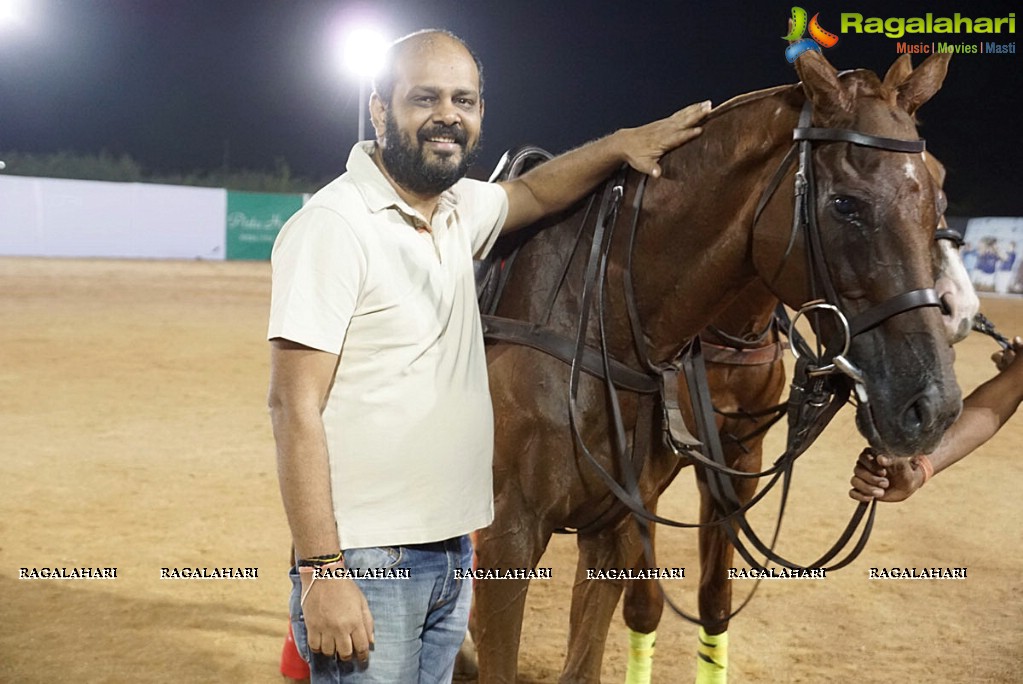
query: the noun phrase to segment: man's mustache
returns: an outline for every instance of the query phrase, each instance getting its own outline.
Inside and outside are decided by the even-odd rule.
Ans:
[[[468,137],[466,132],[461,126],[451,126],[438,125],[425,129],[421,129],[418,134],[418,139],[421,143],[433,138],[450,138],[456,143],[463,147],[467,144]]]

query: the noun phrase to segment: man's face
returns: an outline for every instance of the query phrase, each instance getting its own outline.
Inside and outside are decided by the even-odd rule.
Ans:
[[[390,104],[374,112],[374,121],[381,144],[381,153],[384,166],[396,183],[417,194],[434,196],[444,191],[465,175],[478,152],[483,108],[479,92],[479,76],[473,59],[460,44],[445,39],[435,41],[401,60]]]

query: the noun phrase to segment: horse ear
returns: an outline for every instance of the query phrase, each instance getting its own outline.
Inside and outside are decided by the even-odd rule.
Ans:
[[[804,91],[813,104],[815,110],[825,113],[832,111],[846,109],[846,98],[839,81],[837,71],[820,52],[809,50],[800,55],[795,62],[795,68],[801,80]]]
[[[906,81],[913,71],[911,58],[909,54],[903,54],[894,62],[887,72],[884,78],[883,85],[887,88],[894,91],[903,83]]]
[[[904,83],[899,86],[897,99],[899,106],[911,115],[922,105],[926,102],[940,89],[946,75],[951,53],[938,53],[929,57],[915,70],[911,73]]]

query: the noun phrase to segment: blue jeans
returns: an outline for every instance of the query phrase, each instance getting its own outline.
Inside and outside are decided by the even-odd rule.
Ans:
[[[300,579],[295,568],[291,569],[292,592],[289,611],[298,652],[310,663],[312,683],[350,683],[413,684],[451,681],[455,658],[466,632],[471,601],[472,579],[455,579],[454,569],[472,570],[472,547],[468,534],[444,541],[396,547],[376,547],[345,550],[346,566],[353,569],[408,568],[409,579],[355,579],[366,599],[374,621],[374,642],[367,665],[363,666],[353,660],[345,662],[310,651],[300,603]]]

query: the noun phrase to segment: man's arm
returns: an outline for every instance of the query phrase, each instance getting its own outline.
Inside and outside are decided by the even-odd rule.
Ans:
[[[935,451],[928,456],[936,474],[963,458],[994,436],[1006,421],[1015,413],[1023,398],[1023,339],[1016,336],[1010,349],[993,355],[993,359],[1001,372],[980,386],[964,400],[962,413],[944,435]],[[851,482],[853,486],[849,493],[852,498],[862,501],[869,501],[875,498],[881,501],[896,502],[907,498],[923,485],[926,479],[920,457],[898,459],[866,449],[859,457]]]
[[[278,476],[283,501],[298,556],[308,558],[335,553],[340,549],[332,503],[327,450],[321,415],[338,360],[337,356],[278,338],[271,341],[271,376],[268,402],[277,450]]]
[[[701,102],[687,107],[664,119],[635,128],[623,129],[561,155],[538,166],[517,179],[501,182],[508,195],[508,213],[502,232],[509,232],[532,223],[549,214],[565,209],[589,192],[621,164],[627,162],[638,171],[658,178],[661,171],[658,161],[667,152],[700,135],[701,129],[696,126],[710,110],[710,102]]]
[[[278,338],[271,341],[271,376],[268,402],[277,449],[278,474],[283,501],[298,558],[310,558],[338,553],[340,545],[332,503],[328,454],[321,416],[338,361],[338,356]],[[303,576],[303,610],[310,648],[329,656],[336,654],[347,661],[354,654],[362,661],[367,660],[373,632],[373,623],[365,598],[351,579],[337,579],[310,581]]]

